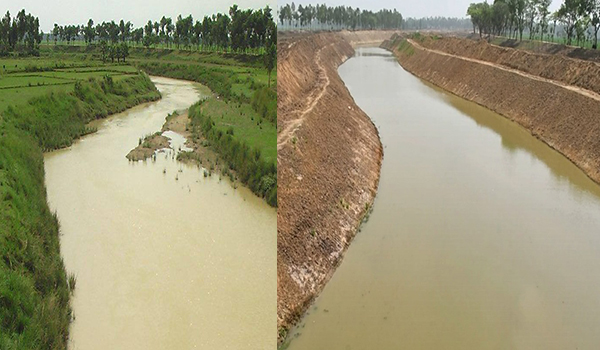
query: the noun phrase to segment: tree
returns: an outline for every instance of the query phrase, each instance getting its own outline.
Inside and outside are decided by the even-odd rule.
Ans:
[[[265,64],[268,74],[268,87],[270,87],[270,83],[271,73],[274,68],[276,64],[276,61],[277,49],[274,43],[272,43],[268,46],[266,54],[265,55]]]
[[[88,21],[87,25],[84,29],[84,39],[87,44],[90,44],[94,39],[96,32],[93,25],[94,23],[92,19],[90,18]]]
[[[572,40],[576,32],[577,28],[581,25],[581,21],[586,12],[587,11],[591,10],[591,1],[587,0],[565,0],[557,12],[557,16],[560,22],[564,25],[564,29],[567,36],[567,44],[570,45],[572,44]]]
[[[540,28],[542,42],[546,34],[548,34],[549,20],[550,13],[549,8],[551,4],[552,0],[537,0],[537,9]]]
[[[120,58],[122,58],[124,63],[126,61],[126,57],[130,56],[129,55],[129,46],[127,45],[128,44],[124,42],[119,45],[120,47]]]
[[[596,49],[598,48],[598,33],[600,29],[600,0],[594,0],[591,7],[592,8],[591,15],[591,24],[593,28],[594,34],[594,39],[593,48]]]
[[[100,43],[99,48],[100,46],[101,57],[103,62],[107,62],[106,61],[109,55],[109,48],[107,43],[105,40],[101,40]]]

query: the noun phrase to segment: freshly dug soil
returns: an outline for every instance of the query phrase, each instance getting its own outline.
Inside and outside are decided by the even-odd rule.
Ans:
[[[418,43],[423,47],[465,57],[488,62],[519,70],[530,74],[572,85],[600,93],[600,63],[571,58],[561,54],[553,54],[539,53],[487,44],[485,40],[476,41],[453,37],[429,37]]]
[[[383,32],[344,32],[336,33],[298,34],[280,33],[278,40],[278,105],[277,109],[278,145],[278,274],[277,293],[278,339],[282,342],[287,331],[302,315],[330,278],[355,234],[364,216],[371,206],[376,194],[383,151],[377,130],[367,115],[358,108],[337,72],[338,66],[354,54],[353,46],[365,43],[378,45],[392,34]]]
[[[593,63],[574,60],[564,56],[558,57],[519,52],[509,49],[508,53],[485,43],[474,43],[468,39],[444,38],[433,40],[408,41],[401,37],[396,37],[382,45],[394,52],[403,67],[415,75],[432,83],[456,95],[484,106],[522,125],[535,136],[567,157],[596,182],[600,182],[600,96],[596,92],[600,86],[600,78]],[[582,85],[593,89],[583,90]],[[513,70],[506,67],[519,67]]]

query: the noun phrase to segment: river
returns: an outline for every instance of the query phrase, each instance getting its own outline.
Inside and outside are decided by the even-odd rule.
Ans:
[[[182,165],[165,153],[159,154],[155,162],[129,162],[124,156],[138,144],[139,138],[160,130],[168,113],[185,109],[198,100],[201,93],[192,83],[164,78],[151,78],[164,97],[159,101],[139,106],[96,123],[98,131],[79,140],[70,148],[45,154],[46,183],[50,207],[57,212],[61,227],[61,252],[68,272],[76,275],[76,287],[72,302],[75,319],[70,328],[70,350],[116,349],[275,349],[276,306],[276,211],[243,187],[235,189],[229,182],[215,175],[205,178],[198,167]],[[182,138],[173,137],[175,143]]]
[[[290,332],[289,350],[307,349],[593,349],[600,343],[600,188],[565,158],[532,136],[521,127],[490,111],[437,89],[406,72],[387,51],[376,48],[359,48],[356,55],[339,68],[339,73],[357,103],[372,119],[379,129],[384,149],[380,183],[373,213],[348,250],[343,262],[298,327]]]

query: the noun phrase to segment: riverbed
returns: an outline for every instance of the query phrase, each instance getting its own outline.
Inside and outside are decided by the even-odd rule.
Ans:
[[[203,169],[177,162],[172,151],[158,153],[155,161],[129,162],[124,156],[138,144],[140,138],[160,130],[168,114],[176,110],[184,110],[199,99],[203,92],[190,82],[152,77],[162,96],[162,100],[139,106],[95,123],[98,131],[79,140],[71,147],[44,155],[49,206],[57,213],[61,227],[61,251],[67,271],[76,275],[76,286],[72,303],[75,320],[71,326],[69,348],[73,350],[116,349],[266,349],[275,347],[274,331],[276,324],[276,211],[243,186],[238,187],[216,174],[205,178]],[[184,139],[169,133],[177,150]]]
[[[347,252],[343,262],[298,327],[290,331],[288,349],[577,349],[595,348],[600,342],[600,272],[600,187],[564,157],[532,136],[520,126],[484,108],[439,90],[406,72],[387,51],[376,48],[359,48],[356,55],[339,68],[339,73],[359,107],[367,113],[378,127],[384,148],[384,155],[379,188],[373,212]]]

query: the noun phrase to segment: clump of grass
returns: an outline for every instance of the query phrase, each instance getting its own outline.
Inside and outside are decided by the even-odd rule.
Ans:
[[[69,274],[68,281],[68,285],[70,293],[73,294],[76,286],[76,276],[73,274]]]
[[[341,198],[340,201],[340,206],[344,209],[349,209],[349,203],[343,198]]]

